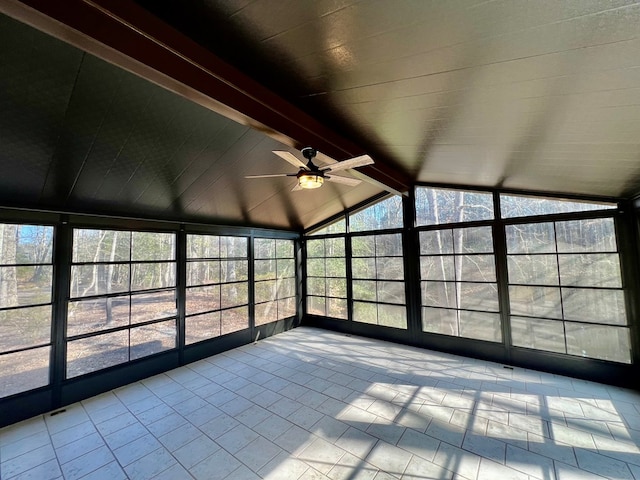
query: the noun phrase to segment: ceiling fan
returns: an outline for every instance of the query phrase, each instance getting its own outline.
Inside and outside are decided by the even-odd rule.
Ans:
[[[302,155],[308,160],[306,164],[288,151],[272,151],[277,155],[294,166],[300,168],[297,173],[266,174],[264,175],[249,175],[244,178],[297,177],[298,182],[292,191],[304,189],[314,189],[322,186],[325,180],[331,182],[337,183],[350,186],[355,186],[361,183],[361,180],[335,175],[332,172],[373,164],[373,159],[368,155],[363,155],[339,162],[319,152],[315,149],[311,147],[306,147],[301,150]],[[314,158],[327,165],[319,167],[313,163]]]

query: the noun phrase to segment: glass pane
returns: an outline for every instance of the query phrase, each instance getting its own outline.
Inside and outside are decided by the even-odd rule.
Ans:
[[[344,258],[326,258],[326,277],[346,277],[346,263]]]
[[[360,236],[352,237],[352,256],[357,257],[371,257],[375,256],[375,236],[368,235],[370,236]]]
[[[311,239],[306,241],[307,255],[308,258],[321,257],[325,256],[325,239]]]
[[[559,288],[548,287],[509,286],[510,307],[511,314],[516,315],[522,315],[536,317],[542,317],[562,319],[562,312]]]
[[[344,218],[336,221],[322,228],[311,233],[308,235],[325,235],[342,233],[346,233],[346,222]]]
[[[50,343],[51,329],[51,314],[52,306],[46,306],[0,311],[0,353],[44,344]]]
[[[176,285],[176,265],[174,262],[156,263],[131,264],[131,291],[173,287]]]
[[[460,336],[474,339],[498,342],[502,342],[502,335],[501,324],[499,314],[481,312],[463,311],[459,311]]]
[[[405,287],[404,282],[382,281],[377,281],[377,294],[378,296],[377,301],[379,302],[401,304],[405,304]]]
[[[618,254],[562,254],[558,256],[560,267],[561,285],[576,286],[613,287],[622,287],[620,268],[620,264]]]
[[[131,242],[132,258],[133,261],[138,261],[175,260],[175,234],[171,233],[145,232],[132,232]]]
[[[128,264],[121,264],[99,265],[95,264],[93,265],[71,266],[71,280],[70,293],[71,297],[82,297],[92,295],[102,295],[110,293],[117,293],[129,291],[129,273],[130,269]]]
[[[325,298],[323,297],[307,296],[307,313],[314,315],[325,316]]]
[[[185,322],[185,342],[187,345],[204,340],[220,336],[220,319],[221,311],[186,317]]]
[[[68,303],[67,328],[67,337],[118,327],[129,325],[129,295],[116,297],[90,299],[88,300],[72,301]]]
[[[129,361],[129,330],[124,330],[67,342],[67,378],[71,378],[119,364]]]
[[[247,247],[248,243],[247,238],[243,237],[220,237],[220,258],[246,258],[248,250]]]
[[[436,308],[422,307],[422,331],[455,336],[459,336],[458,325],[458,311],[450,309]]]
[[[254,262],[255,274],[255,280],[267,280],[276,278],[276,260],[257,260]]]
[[[337,238],[325,239],[326,253],[325,251],[326,256],[331,257],[345,257],[345,241],[344,237],[339,237]]]
[[[455,253],[493,253],[493,239],[491,227],[476,227],[456,229],[453,230],[454,249]]]
[[[276,280],[271,280],[269,281],[263,281],[255,283],[255,302],[258,303],[273,300],[276,298]]]
[[[0,308],[19,306],[25,306],[52,302],[51,301],[53,267],[49,266],[40,265],[38,266],[0,267]]]
[[[162,322],[155,323],[130,329],[130,359],[133,360],[171,349],[176,348],[176,319]]]
[[[1,264],[43,264],[52,263],[53,241],[53,227],[49,226],[29,225],[14,225],[0,224],[0,239],[5,238],[2,242],[3,247],[0,253]],[[18,241],[12,242],[13,238]],[[15,230],[17,227],[17,237]]]
[[[278,278],[295,277],[295,261],[292,259],[284,259],[282,260],[277,260],[277,272]],[[327,259],[327,263],[331,263],[331,261]],[[341,261],[344,262],[344,260]]]
[[[512,225],[507,225],[505,228],[507,244],[507,253],[556,253],[554,223],[552,222],[543,223]]]
[[[347,300],[338,299],[334,298],[328,298],[327,301],[327,316],[340,319],[348,319]]]
[[[376,258],[352,258],[352,274],[353,278],[357,278],[368,279],[376,278]]]
[[[326,295],[331,297],[335,297],[346,298],[347,296],[347,290],[346,279],[327,279],[327,290]]]
[[[457,284],[460,291],[459,308],[474,310],[488,311],[499,312],[497,285],[492,283],[466,283],[462,282]]]
[[[154,320],[175,316],[177,315],[176,302],[176,294],[174,290],[170,291],[158,292],[143,294],[131,295],[131,324],[139,323]]]
[[[387,235],[379,235],[375,236],[376,256],[397,256],[401,257],[403,253],[402,246],[402,238],[401,234],[391,234]]]
[[[512,342],[515,346],[519,346],[533,349],[565,353],[564,331],[563,322],[551,320],[511,317],[511,330]]]
[[[377,272],[377,279],[404,280],[404,266],[402,257],[384,257],[382,258],[376,258]]]
[[[296,315],[296,299],[293,297],[278,300],[278,319],[283,319],[291,317]]]
[[[189,234],[187,237],[187,258],[218,258],[220,255],[220,239],[218,236],[210,235],[201,235]]]
[[[449,282],[442,282],[429,281],[421,283],[422,295],[422,305],[427,306],[431,306],[455,308],[457,307],[457,303],[455,287],[455,283]]]
[[[248,307],[241,307],[222,311],[222,320],[221,331],[222,335],[246,329],[249,327],[248,311]]]
[[[225,308],[247,304],[248,302],[248,285],[245,281],[241,283],[234,283],[221,285],[221,308]]]
[[[353,310],[354,308],[353,317],[354,315],[353,321],[363,323],[377,324],[377,304],[373,303],[369,303],[353,302]]]
[[[323,277],[326,275],[325,268],[325,258],[320,258],[316,259],[307,259],[307,276]]]
[[[493,206],[493,198],[491,193],[421,187],[417,187],[415,192],[416,196],[416,225],[433,225],[449,223],[485,220],[493,219],[494,215]]]
[[[456,256],[456,262],[459,264],[460,274],[459,280],[469,281],[490,282],[496,282],[495,263],[495,259],[493,255],[462,255],[460,256]]]
[[[571,320],[619,325],[626,325],[627,323],[624,296],[623,290],[602,290],[571,288],[562,288],[562,293],[564,316],[565,320]]]
[[[511,255],[507,257],[509,277],[509,282],[513,284],[558,285],[558,268],[556,255]]]
[[[220,261],[216,260],[210,261],[195,261],[187,262],[187,286],[193,286],[211,284],[220,282]]]
[[[277,302],[274,301],[272,302],[263,303],[255,305],[255,325],[263,325],[278,320],[278,315]]]
[[[618,362],[627,363],[631,363],[630,337],[628,328],[593,325],[565,322],[567,345],[567,350],[569,354]]]
[[[325,296],[326,293],[325,288],[326,283],[325,278],[307,277],[307,294],[310,295]]]
[[[197,287],[186,288],[186,314],[189,315],[214,310],[218,310],[220,307],[220,286],[214,285],[215,286]]]
[[[564,253],[575,252],[617,252],[614,218],[602,218],[600,219],[590,219],[560,222],[556,222],[556,226],[558,247],[558,252]]]
[[[406,307],[393,305],[384,305],[378,304],[378,325],[402,329],[407,329]]]
[[[72,258],[74,263],[85,262],[124,262],[130,260],[130,245],[131,233],[126,231],[108,230],[82,229],[73,229],[73,249]]]
[[[260,259],[271,259],[276,257],[276,243],[275,239],[256,238],[254,241],[254,254],[255,258]]]
[[[503,218],[507,218],[562,213],[578,212],[616,208],[615,204],[589,202],[585,202],[539,197],[500,194],[500,199],[501,213]]]
[[[353,232],[398,228],[402,228],[403,224],[403,217],[402,198],[399,196],[392,196],[358,212],[350,215],[350,230]]]
[[[221,282],[232,282],[239,281],[248,280],[248,261],[244,260],[232,260],[228,261],[221,261]]]
[[[376,282],[374,281],[355,280],[352,282],[353,292],[353,298],[356,299],[363,300],[376,301]]]
[[[429,256],[427,257],[421,257],[420,261],[421,273],[421,280],[447,280],[451,281],[455,280],[454,257],[452,256]]]
[[[291,240],[276,240],[276,258],[294,258],[294,242]]]
[[[277,298],[283,298],[295,296],[296,280],[295,278],[286,278],[277,281],[276,286],[277,284]]]
[[[51,349],[48,347],[37,348],[9,354],[0,355],[0,398],[41,387],[49,384],[49,367],[50,353]]]
[[[436,230],[434,231],[419,232],[420,246],[420,251],[421,255],[442,254],[449,254],[453,253],[453,230]]]

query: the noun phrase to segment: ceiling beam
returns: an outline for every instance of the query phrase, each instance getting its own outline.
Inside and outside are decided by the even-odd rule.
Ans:
[[[259,130],[285,144],[298,149],[309,145],[339,160],[367,153],[363,148],[324,125],[305,112],[261,85],[130,0],[0,0],[0,11],[12,17],[187,98],[230,119]],[[411,179],[405,171],[376,157],[376,164],[357,170],[388,190],[403,193],[409,190]]]

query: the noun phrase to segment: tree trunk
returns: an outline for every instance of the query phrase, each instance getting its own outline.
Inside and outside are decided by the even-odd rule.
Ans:
[[[19,231],[17,225],[0,224],[0,264],[5,265],[11,265],[17,263],[17,247]],[[0,269],[0,305],[5,306],[18,305],[17,269],[14,265],[9,267],[4,267]]]

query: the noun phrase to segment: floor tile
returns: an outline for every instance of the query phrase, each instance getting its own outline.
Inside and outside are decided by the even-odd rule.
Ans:
[[[98,448],[104,446],[103,438],[96,432],[77,438],[77,440],[66,444],[60,447],[56,448],[56,455],[60,464],[64,464]]]
[[[273,443],[262,437],[258,437],[246,446],[238,451],[234,456],[253,471],[256,472],[266,465],[275,457],[283,451],[280,447]]]
[[[186,468],[189,469],[193,467],[220,449],[221,447],[208,437],[203,435],[173,452],[174,457]]]
[[[228,452],[234,454],[259,437],[259,435],[252,430],[240,424],[235,427],[231,430],[216,438],[215,441]]]
[[[82,476],[82,480],[128,480],[128,477],[118,463],[119,462],[114,461],[103,466],[83,477]]]
[[[220,449],[200,462],[188,471],[198,480],[222,480],[228,478],[232,472],[242,465],[239,461],[230,454],[222,449]]]
[[[126,466],[125,470],[130,480],[144,480],[149,479],[163,472],[177,463],[175,459],[168,451],[163,448],[159,448]]]
[[[415,480],[430,479],[447,480],[452,478],[453,473],[442,466],[414,455],[409,462],[401,478],[404,480]]]
[[[62,472],[66,480],[73,480],[78,479],[116,460],[115,459],[111,451],[105,445],[89,452],[66,463],[61,465]]]
[[[432,461],[438,449],[440,442],[436,439],[411,429],[407,429],[399,440],[396,445],[401,448],[418,456],[428,461]]]
[[[377,467],[381,470],[396,476],[401,477],[413,455],[407,451],[392,445],[383,441],[379,441],[373,448],[366,458],[367,462]]]
[[[444,442],[441,442],[433,459],[433,463],[438,465],[449,471],[454,472],[465,478],[472,479],[476,479],[480,463],[482,457]]]
[[[360,458],[365,459],[378,440],[378,439],[360,430],[350,427],[335,443],[335,445]]]
[[[19,456],[0,462],[0,478],[9,478],[25,472],[50,461],[56,459],[54,450],[50,443],[29,451]]]
[[[121,465],[126,466],[137,460],[162,447],[159,441],[155,437],[150,434],[147,434],[125,445],[114,450],[113,452]]]
[[[337,446],[319,438],[314,441],[298,454],[298,458],[308,464],[316,470],[324,474],[327,474],[346,452]]]
[[[555,476],[553,461],[549,458],[511,445],[507,445],[506,456],[506,466],[527,474],[536,478],[553,480]]]

